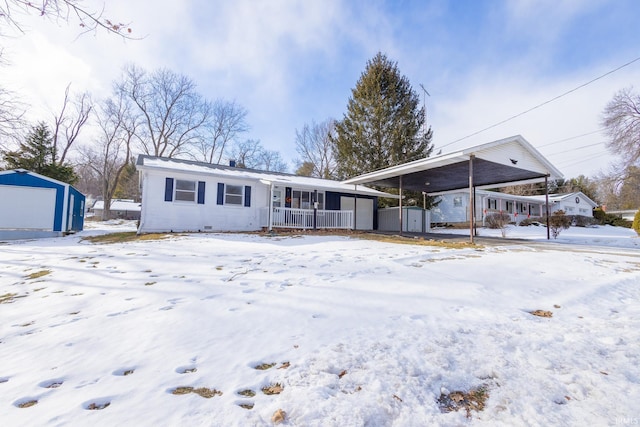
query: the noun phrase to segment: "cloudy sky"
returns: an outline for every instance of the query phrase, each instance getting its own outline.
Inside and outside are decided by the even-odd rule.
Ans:
[[[310,0],[306,1],[198,0],[168,1],[108,0],[104,15],[129,23],[140,40],[125,40],[102,32],[79,37],[76,23],[54,22],[35,16],[20,17],[25,33],[2,38],[3,55],[11,64],[0,69],[1,80],[34,106],[30,113],[32,120],[46,118],[47,110],[57,107],[69,82],[75,91],[89,90],[96,99],[106,95],[126,62],[151,70],[162,66],[193,78],[203,96],[237,101],[249,111],[248,119],[251,129],[244,137],[262,140],[264,147],[279,151],[294,171],[295,131],[314,121],[343,117],[349,97],[368,60],[380,50],[396,63],[422,97],[421,83],[431,95],[424,97],[436,149],[446,152],[520,133],[568,177],[593,176],[614,160],[605,149],[606,136],[601,132],[600,113],[617,90],[639,84],[640,60],[533,111],[471,137],[464,138],[557,97],[640,57],[637,33],[640,11],[638,0],[532,0],[384,1]],[[103,3],[97,0],[84,0],[87,7],[99,9]]]

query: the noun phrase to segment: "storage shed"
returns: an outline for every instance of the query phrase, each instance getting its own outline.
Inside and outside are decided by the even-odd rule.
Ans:
[[[84,223],[85,196],[69,184],[22,169],[0,171],[0,239],[1,240],[48,237],[55,237],[70,233],[82,231]]]

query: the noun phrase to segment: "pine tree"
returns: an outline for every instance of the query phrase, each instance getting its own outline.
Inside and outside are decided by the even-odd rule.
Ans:
[[[379,53],[368,62],[365,70],[356,84],[348,103],[348,110],[343,119],[336,123],[336,135],[334,139],[334,149],[338,165],[337,175],[341,178],[345,178],[429,156],[433,148],[431,143],[432,135],[431,129],[425,129],[425,112],[419,105],[419,96],[412,88],[407,77],[401,75],[396,63],[391,61],[383,53]]]
[[[66,183],[73,184],[79,179],[71,166],[63,165],[57,163],[57,154],[54,147],[51,133],[45,123],[40,123],[34,126],[28,134],[24,143],[21,143],[18,151],[4,152],[4,160],[8,169],[25,169]]]

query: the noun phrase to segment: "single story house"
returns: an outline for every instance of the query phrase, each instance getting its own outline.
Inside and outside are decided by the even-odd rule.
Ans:
[[[0,209],[0,239],[18,239],[61,236],[65,234],[81,231],[84,224],[85,196],[69,184],[22,169],[0,171],[0,199],[2,203]]]
[[[110,206],[110,219],[140,220],[141,208],[141,203],[130,199],[112,199]],[[97,200],[89,211],[97,218],[102,218],[104,207],[104,200]]]
[[[277,173],[177,159],[140,155],[137,160],[136,166],[139,171],[142,196],[139,233],[162,232],[230,231],[252,231],[277,228],[336,228],[366,230],[377,229],[378,197],[398,198],[392,195],[360,185],[350,185],[331,180]]]
[[[486,216],[493,213],[505,213],[510,216],[512,222],[518,223],[524,219],[534,217],[544,217],[546,213],[546,199],[544,195],[528,196],[520,196],[485,190],[475,190],[475,220],[484,224]],[[455,191],[446,193],[438,194],[439,204],[431,210],[431,223],[465,223],[469,222],[470,211],[469,206],[470,193],[466,191]],[[564,194],[552,194],[548,196],[550,214],[562,209],[568,215],[578,215],[588,217],[593,217],[593,209],[598,205],[582,192],[575,192]]]

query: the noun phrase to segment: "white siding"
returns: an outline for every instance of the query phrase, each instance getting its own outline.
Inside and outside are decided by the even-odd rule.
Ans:
[[[440,202],[438,205],[431,210],[431,223],[437,223],[451,222],[453,223],[469,221],[469,193],[454,193],[452,194],[446,194],[439,196]],[[460,197],[460,206],[455,206],[454,199]]]
[[[172,231],[176,232],[197,231],[259,231],[264,224],[264,209],[269,197],[269,186],[253,180],[244,180],[189,174],[171,171],[144,171],[142,175],[144,190],[142,196],[142,213],[139,232],[163,232]],[[165,181],[167,177],[176,179],[205,182],[205,204],[199,204],[195,202],[165,201]],[[217,191],[218,183],[247,186],[251,186],[251,206],[217,205]]]
[[[547,170],[545,166],[526,149],[516,141],[510,143],[499,145],[489,149],[484,150],[478,157],[486,160],[513,166],[514,167],[532,171],[536,171],[545,174]],[[512,160],[517,162],[513,164]]]

